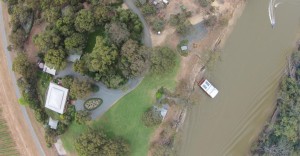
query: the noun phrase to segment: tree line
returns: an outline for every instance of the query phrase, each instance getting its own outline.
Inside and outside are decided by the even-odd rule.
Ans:
[[[299,98],[300,94],[300,52],[294,52],[291,60],[292,68],[286,76],[284,76],[281,82],[280,87],[277,98],[276,105],[278,113],[274,113],[273,117],[275,120],[268,124],[265,129],[260,135],[258,140],[254,143],[252,149],[252,153],[258,155],[269,155],[280,156],[299,155],[300,151],[300,131],[299,127],[300,121],[300,102]]]

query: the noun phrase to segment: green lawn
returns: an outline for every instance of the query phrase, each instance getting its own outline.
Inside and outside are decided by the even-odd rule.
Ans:
[[[149,139],[154,129],[145,127],[141,121],[141,116],[144,111],[155,103],[155,94],[157,90],[162,86],[172,90],[175,88],[176,84],[175,78],[178,70],[179,64],[179,60],[178,58],[175,69],[169,73],[162,76],[149,75],[145,77],[141,84],[134,90],[125,96],[116,103],[104,116],[90,124],[91,127],[103,130],[111,136],[119,136],[125,139],[130,143],[131,151],[131,155],[136,156],[146,156],[149,146]],[[68,131],[61,137],[65,148],[71,152],[75,151],[73,144],[75,139],[80,134],[87,129],[87,127],[78,125],[74,123],[70,126]]]
[[[52,78],[51,77],[49,74],[41,72],[40,70],[37,74],[38,74],[38,78],[37,87],[40,98],[40,100],[42,101],[43,105],[46,99],[46,92]]]

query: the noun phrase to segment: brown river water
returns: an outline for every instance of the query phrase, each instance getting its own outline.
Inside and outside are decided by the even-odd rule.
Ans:
[[[271,28],[268,13],[269,0],[248,0],[245,9],[235,25],[231,34],[226,42],[221,55],[221,60],[217,62],[213,70],[206,73],[208,79],[219,89],[219,93],[214,100],[210,98],[202,92],[201,100],[189,110],[183,129],[182,143],[180,151],[180,155],[185,156],[239,156],[250,155],[249,152],[252,142],[256,139],[262,128],[272,114],[275,105],[276,93],[280,79],[286,66],[287,58],[290,54],[291,50],[295,45],[295,40],[300,27],[300,0],[286,0],[275,9],[276,19],[276,25],[274,29]]]

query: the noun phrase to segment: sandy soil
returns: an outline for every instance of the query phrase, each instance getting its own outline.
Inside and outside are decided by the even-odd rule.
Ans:
[[[0,99],[2,99],[2,94],[10,97],[0,101],[0,106],[3,105],[8,110],[2,109],[6,112],[11,112],[6,114],[6,119],[10,122],[8,122],[12,128],[10,127],[12,133],[17,135],[13,135],[16,141],[16,142],[20,142],[18,148],[22,150],[22,155],[38,155],[38,151],[35,143],[33,142],[32,137],[29,131],[28,126],[24,120],[23,115],[15,115],[18,114],[22,114],[15,92],[7,67],[6,60],[2,45],[2,41],[0,40],[0,60],[1,65],[0,70],[0,82],[3,83],[1,90],[0,95]],[[57,155],[54,148],[47,148],[46,143],[44,137],[44,133],[43,126],[36,121],[33,112],[27,110],[27,111],[36,134],[41,144],[46,155]],[[9,16],[7,12],[7,8],[5,4],[3,4],[3,13],[5,25],[6,33],[10,32],[9,21]],[[31,36],[36,33],[42,30],[35,30],[35,33],[31,33]],[[20,141],[23,137],[24,138],[22,143],[22,145]],[[20,132],[16,130],[22,130]],[[23,153],[27,151],[29,153]],[[11,55],[14,57],[14,54]],[[33,55],[35,59],[35,55]],[[8,35],[7,38],[8,40]]]
[[[0,65],[1,63],[0,70],[0,106],[2,107],[3,111],[3,115],[6,120],[7,120],[8,126],[10,130],[13,135],[12,136],[16,143],[17,147],[22,155],[37,155],[39,154],[34,142],[31,137],[30,130],[29,132],[29,127],[27,126],[22,114],[15,92],[12,81],[10,77],[9,72],[7,68],[7,64],[2,44],[0,46]]]

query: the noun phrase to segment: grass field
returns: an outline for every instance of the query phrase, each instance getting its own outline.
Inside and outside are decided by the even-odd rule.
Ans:
[[[16,148],[16,146],[11,136],[8,128],[6,124],[6,122],[2,117],[2,113],[0,109],[0,155],[8,155],[12,156],[17,155],[15,156],[20,155],[19,151]]]
[[[131,151],[130,155],[137,156],[146,156],[149,146],[149,139],[155,128],[149,128],[145,127],[141,121],[141,116],[146,109],[152,106],[155,102],[155,94],[157,90],[162,86],[172,90],[175,88],[176,84],[175,78],[178,70],[179,64],[179,60],[178,58],[175,69],[169,73],[162,76],[149,75],[145,77],[140,85],[136,89],[129,93],[117,102],[104,116],[89,124],[92,128],[104,130],[110,137],[119,136],[125,139],[130,143]],[[78,125],[74,123],[70,127],[68,131],[62,136],[62,140],[64,145],[67,150],[71,152],[75,152],[75,149],[73,145],[75,139],[83,132],[87,129],[87,126]]]

